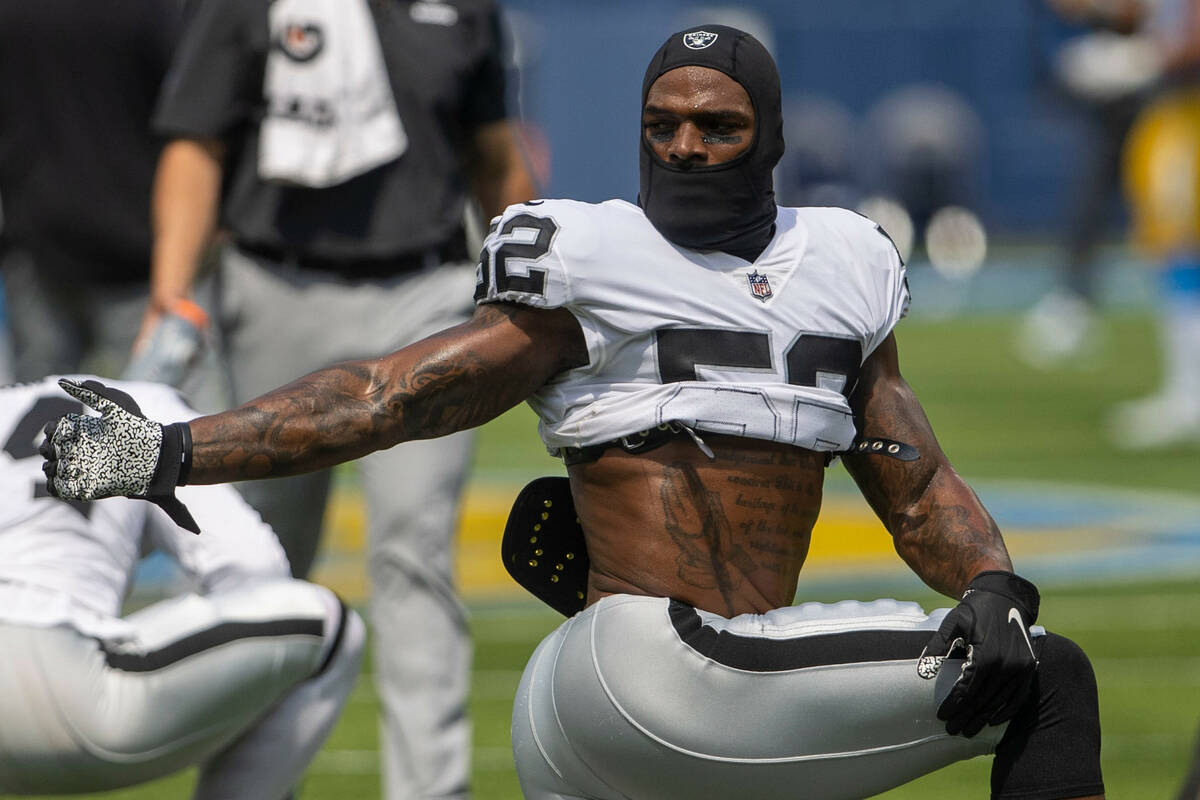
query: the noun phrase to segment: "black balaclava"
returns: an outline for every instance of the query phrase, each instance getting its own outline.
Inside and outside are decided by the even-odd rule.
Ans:
[[[655,228],[672,243],[692,249],[723,251],[753,261],[773,237],[776,214],[772,171],[784,152],[780,82],[774,60],[759,41],[743,31],[720,25],[706,25],[675,33],[659,48],[646,70],[642,90],[642,108],[653,83],[664,73],[682,66],[701,66],[716,69],[744,86],[755,111],[755,135],[748,150],[731,161],[716,165],[679,168],[657,157],[642,131],[640,135],[640,190],[638,202]]]

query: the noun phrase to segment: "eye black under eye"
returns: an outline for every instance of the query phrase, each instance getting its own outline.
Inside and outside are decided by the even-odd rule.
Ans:
[[[655,141],[668,141],[674,134],[676,127],[673,123],[663,122],[651,122],[645,123],[644,128],[648,138]]]

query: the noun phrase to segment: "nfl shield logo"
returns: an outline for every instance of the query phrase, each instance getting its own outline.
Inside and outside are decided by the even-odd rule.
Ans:
[[[760,274],[756,271],[747,275],[749,286],[753,296],[760,300],[765,302],[773,294],[770,286],[768,276]]]
[[[702,30],[683,34],[683,41],[685,46],[691,49],[702,49],[706,48],[715,42],[719,34],[707,32]]]

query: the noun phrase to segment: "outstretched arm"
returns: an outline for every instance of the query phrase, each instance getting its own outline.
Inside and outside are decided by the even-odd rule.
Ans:
[[[188,483],[210,483],[298,474],[348,461],[407,440],[432,438],[481,425],[524,400],[560,371],[588,363],[586,348],[578,324],[569,311],[535,309],[499,302],[480,306],[470,320],[382,358],[342,363],[311,374],[230,411],[191,421],[192,465]]]
[[[958,476],[940,447],[924,412],[913,391],[900,374],[895,336],[890,334],[862,366],[859,385],[851,399],[859,436],[887,438],[911,444],[921,452],[919,460],[908,462],[868,455],[844,457],[845,465],[867,500],[893,537],[895,550],[923,581],[937,591],[958,599],[971,579],[983,571],[1013,569],[998,527],[969,486]]]
[[[545,310],[498,303],[479,307],[471,320],[379,359],[343,363],[312,374],[231,411],[182,423],[164,425],[146,419],[134,399],[124,392],[92,381],[59,380],[62,388],[101,414],[94,416],[70,414],[49,424],[41,450],[50,493],[69,499],[98,499],[119,495],[146,499],[161,505],[179,525],[197,532],[198,527],[174,494],[176,486],[291,475],[330,466],[411,439],[432,438],[479,425],[525,399],[560,371],[588,363],[582,330],[566,309]]]

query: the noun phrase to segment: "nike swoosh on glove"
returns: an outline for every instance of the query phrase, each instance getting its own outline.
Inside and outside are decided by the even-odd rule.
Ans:
[[[928,642],[922,655],[947,656],[966,645],[966,656],[960,674],[948,695],[939,706],[936,716],[946,722],[947,733],[973,737],[986,725],[997,725],[1012,719],[1029,694],[1038,663],[1027,628],[1036,620],[1040,603],[1039,592],[1032,583],[1007,571],[984,571],[971,580],[959,604],[947,614],[938,630]]]
[[[190,512],[175,496],[175,487],[185,483],[191,460],[191,435],[187,422],[164,425],[146,419],[137,403],[127,393],[92,380],[80,383],[61,378],[58,383],[67,393],[99,412],[100,417],[69,414],[47,425],[40,451],[45,459],[43,466],[50,494],[66,499],[93,500],[116,496],[144,499],[161,507],[179,526],[198,534],[200,530]]]

